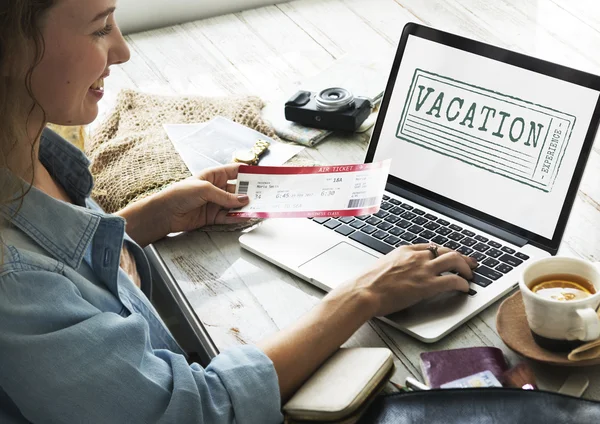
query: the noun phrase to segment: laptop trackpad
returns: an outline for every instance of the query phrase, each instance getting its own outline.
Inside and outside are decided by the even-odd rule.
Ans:
[[[377,257],[345,242],[341,242],[330,249],[310,260],[299,267],[303,274],[319,283],[319,287],[332,289],[351,278],[356,276],[366,269],[377,260]]]

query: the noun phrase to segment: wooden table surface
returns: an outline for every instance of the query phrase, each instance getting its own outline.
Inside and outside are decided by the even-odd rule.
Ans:
[[[593,0],[301,0],[127,36],[132,52],[131,62],[115,69],[107,83],[106,97],[101,110],[105,114],[121,87],[156,93],[211,95],[254,94],[268,100],[291,94],[307,79],[319,73],[346,55],[372,55],[392,59],[389,52],[395,48],[404,25],[410,20],[600,75],[600,4]],[[291,323],[313,306],[323,296],[323,292],[240,248],[238,242],[239,232],[192,232],[155,243],[156,249],[219,350],[242,343],[253,343]],[[485,345],[501,347],[512,363],[522,360],[506,347],[498,336],[495,323],[498,302],[436,344],[424,344],[383,323],[374,320],[363,326],[348,342],[347,346],[387,346],[394,351],[397,369],[395,380],[402,382],[407,375],[420,377],[419,354],[424,351]],[[589,160],[559,254],[600,261],[600,145],[596,143]],[[321,163],[362,163],[370,133],[349,137],[333,136],[300,154],[306,158]],[[585,397],[600,400],[600,367],[567,369],[533,364],[541,387],[556,391],[570,372],[584,373],[591,380]]]

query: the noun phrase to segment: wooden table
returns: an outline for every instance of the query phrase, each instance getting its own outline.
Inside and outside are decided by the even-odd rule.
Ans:
[[[287,94],[303,80],[318,73],[346,54],[386,54],[395,47],[405,23],[415,21],[600,75],[600,5],[594,0],[302,0],[128,36],[132,60],[114,71],[108,83],[106,110],[120,88],[131,88],[158,93],[221,95],[254,93],[268,100]],[[153,246],[156,261],[163,261],[171,275],[170,288],[179,295],[190,316],[195,312],[219,350],[240,344],[253,343],[291,323],[312,307],[323,296],[323,292],[240,248],[237,232],[195,232],[161,240]],[[401,382],[408,374],[420,377],[419,354],[424,351],[484,345],[501,347],[513,364],[521,360],[503,344],[495,328],[496,304],[474,318],[439,343],[423,344],[395,329],[375,320],[364,325],[348,342],[347,346],[387,346],[394,351],[397,370],[395,379]],[[600,258],[600,149],[597,142],[590,159],[559,254],[595,260]],[[369,139],[369,133],[347,138],[334,136],[301,153],[305,158],[322,163],[362,162]],[[542,389],[557,390],[569,372],[583,372],[591,379],[586,397],[600,400],[600,367],[581,369],[565,369],[533,364]]]

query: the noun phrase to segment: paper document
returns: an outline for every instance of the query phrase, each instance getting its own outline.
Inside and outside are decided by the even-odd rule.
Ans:
[[[192,124],[167,124],[163,126],[175,148],[192,174],[196,174],[206,168],[231,163],[234,152],[241,150],[250,150],[259,138],[270,143],[269,149],[260,159],[260,165],[273,166],[282,165],[302,150],[303,147],[282,143],[272,139],[263,134],[245,126],[222,117],[217,117],[206,123]]]
[[[348,216],[372,214],[379,210],[389,171],[391,159],[375,163],[350,165],[340,165],[316,167],[262,167],[244,166],[240,167],[236,188],[236,194],[247,194],[251,202],[243,208],[231,210],[229,216],[266,218]]]

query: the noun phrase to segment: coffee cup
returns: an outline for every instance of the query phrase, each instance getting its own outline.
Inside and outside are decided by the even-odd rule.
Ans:
[[[597,312],[600,302],[600,271],[597,265],[581,259],[562,257],[552,257],[539,260],[530,264],[523,270],[519,284],[525,308],[528,323],[534,339],[540,347],[557,352],[568,352],[585,342],[600,339],[600,318]]]

